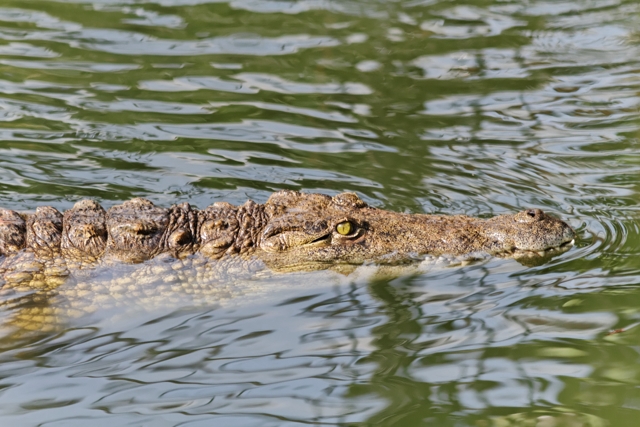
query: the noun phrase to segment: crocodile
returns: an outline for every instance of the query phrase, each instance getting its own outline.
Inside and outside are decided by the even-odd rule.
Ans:
[[[196,254],[211,261],[237,256],[249,264],[260,264],[277,271],[309,270],[326,268],[337,265],[359,265],[365,263],[394,264],[420,260],[426,256],[487,254],[492,256],[531,257],[565,246],[575,238],[575,231],[564,222],[537,209],[529,209],[516,213],[481,219],[460,215],[451,216],[398,213],[369,206],[354,193],[342,193],[334,196],[283,190],[271,195],[264,205],[249,201],[240,206],[217,202],[203,210],[198,210],[185,203],[162,209],[143,197],[130,200],[106,210],[93,200],[81,200],[63,214],[49,206],[38,207],[32,215],[0,208],[0,269],[5,279],[28,277],[30,273],[40,270],[57,271],[58,276],[106,262],[141,263],[159,256],[180,259]]]
[[[31,215],[0,208],[0,304],[18,306],[25,325],[55,323],[48,317],[63,310],[67,314],[77,308],[90,312],[102,306],[134,301],[143,306],[151,299],[170,300],[180,294],[189,294],[199,301],[212,301],[233,296],[237,289],[229,281],[251,280],[266,271],[270,274],[305,272],[330,269],[344,276],[363,264],[394,266],[452,257],[459,259],[475,259],[488,256],[511,257],[525,264],[542,261],[568,248],[575,237],[575,231],[563,221],[536,209],[482,219],[461,215],[440,215],[397,213],[369,206],[354,193],[343,193],[332,196],[283,190],[272,194],[264,205],[249,201],[239,206],[220,201],[200,211],[185,203],[162,209],[144,198],[136,198],[105,210],[94,200],[82,200],[63,213],[49,206],[38,207]]]

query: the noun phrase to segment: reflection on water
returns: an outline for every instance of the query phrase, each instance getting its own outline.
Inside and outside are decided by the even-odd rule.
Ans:
[[[401,211],[490,216],[536,206],[566,219],[580,234],[575,248],[545,264],[527,268],[511,260],[489,260],[463,267],[437,268],[389,279],[360,275],[313,274],[227,283],[231,297],[202,301],[192,295],[158,307],[143,303],[94,310],[90,317],[74,318],[48,331],[16,334],[10,320],[17,310],[4,308],[0,348],[0,418],[4,424],[53,426],[108,425],[198,426],[211,424],[247,426],[329,425],[548,426],[635,426],[639,402],[637,356],[640,269],[638,265],[639,135],[640,6],[632,0],[590,1],[471,2],[428,0],[379,1],[155,0],[140,2],[123,0],[25,1],[5,0],[0,13],[0,206],[29,210],[46,203],[65,210],[82,197],[95,197],[107,207],[139,195],[165,206],[185,200],[201,208],[220,199],[239,204],[250,198],[262,203],[274,189],[288,188],[329,193],[356,191],[371,205]]]

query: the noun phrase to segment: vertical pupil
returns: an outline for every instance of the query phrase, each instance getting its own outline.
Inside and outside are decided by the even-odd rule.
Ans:
[[[339,224],[338,223],[337,229],[338,233],[342,235],[346,235],[350,234],[352,226],[350,222],[344,222]]]

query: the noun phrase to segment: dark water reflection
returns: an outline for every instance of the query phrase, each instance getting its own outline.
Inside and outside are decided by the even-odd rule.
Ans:
[[[11,329],[12,309],[4,309],[0,348],[0,418],[2,425],[77,426],[150,425],[157,426],[422,425],[447,426],[635,426],[638,413],[639,242],[640,158],[638,152],[640,88],[640,8],[636,1],[387,1],[136,0],[4,1],[0,9],[0,205],[26,211],[46,202],[64,210],[83,197],[95,197],[107,207],[139,195],[165,206],[187,200],[200,208],[219,200],[242,204],[248,197],[263,203],[272,191],[283,188],[329,193],[356,191],[371,205],[402,211],[489,216],[536,206],[565,218],[581,234],[574,249],[541,266],[527,267],[510,260],[492,260],[464,267],[438,268],[389,280],[371,278],[366,271],[350,276],[311,274],[262,283],[230,299],[211,304],[187,298],[174,305],[98,309],[92,316],[28,333]]]

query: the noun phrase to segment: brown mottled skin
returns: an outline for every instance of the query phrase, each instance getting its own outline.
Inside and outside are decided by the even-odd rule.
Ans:
[[[98,203],[92,200],[83,200],[75,204],[74,208],[65,212],[62,219],[61,254],[70,263],[88,264],[98,261],[104,252],[107,235],[107,230],[105,222],[106,212]]]
[[[527,210],[513,215],[503,215],[485,220],[460,215],[446,216],[395,213],[368,206],[354,193],[343,193],[332,197],[320,194],[308,194],[291,191],[280,191],[273,194],[263,206],[250,201],[241,206],[220,202],[200,211],[193,209],[186,203],[166,208],[157,207],[148,200],[136,198],[106,211],[92,200],[82,200],[62,215],[52,207],[39,207],[34,214],[26,215],[0,208],[0,253],[4,258],[1,272],[7,275],[41,270],[43,266],[56,267],[57,271],[72,270],[93,265],[104,260],[140,263],[162,254],[179,259],[195,253],[214,260],[232,256],[258,261],[275,270],[297,270],[325,268],[338,264],[359,265],[367,262],[391,264],[416,260],[426,255],[436,256],[444,254],[456,256],[480,253],[503,256],[539,252],[559,247],[573,240],[576,234],[567,224],[536,209]],[[338,224],[348,224],[347,234],[338,232]]]
[[[448,216],[396,213],[369,207],[353,193],[343,193],[333,197],[289,191],[275,192],[263,206],[250,201],[238,207],[221,201],[203,210],[195,210],[185,203],[166,209],[138,197],[106,211],[92,200],[82,200],[62,215],[52,207],[39,207],[34,214],[21,214],[0,208],[0,305],[19,309],[13,314],[13,323],[21,328],[42,330],[54,327],[60,319],[94,312],[99,308],[132,305],[136,308],[178,304],[185,295],[195,303],[214,303],[241,295],[244,289],[263,289],[271,278],[270,273],[331,269],[345,274],[366,263],[386,264],[383,269],[395,270],[394,265],[446,255],[463,258],[476,258],[483,254],[515,257],[521,262],[538,258],[542,260],[574,239],[575,233],[567,224],[536,209],[484,220],[460,215]],[[256,276],[261,278],[261,285],[253,285]],[[275,285],[285,280],[281,275]]]

